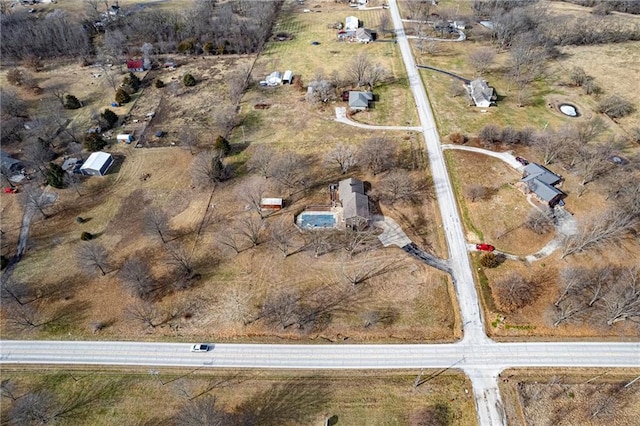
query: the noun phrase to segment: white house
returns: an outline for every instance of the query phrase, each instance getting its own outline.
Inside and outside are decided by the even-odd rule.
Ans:
[[[93,152],[84,163],[80,168],[80,172],[84,175],[100,176],[104,176],[107,172],[109,168],[113,165],[114,160],[111,154],[103,152]]]
[[[347,31],[354,31],[358,29],[359,25],[359,20],[357,17],[353,16],[348,16],[345,21],[345,25],[344,29]]]
[[[480,107],[485,108],[495,103],[496,97],[494,93],[494,89],[488,85],[486,81],[481,79],[477,79],[470,82],[466,88],[470,97],[473,101],[476,107]]]
[[[293,74],[291,70],[286,70],[282,79],[282,83],[285,84],[292,84],[293,82]]]
[[[265,80],[268,86],[276,86],[282,84],[282,73],[278,72],[279,71],[275,71],[271,73],[271,74],[267,76]]]

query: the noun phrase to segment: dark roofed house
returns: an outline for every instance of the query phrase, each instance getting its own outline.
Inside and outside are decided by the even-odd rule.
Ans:
[[[360,229],[365,228],[369,223],[371,217],[369,207],[369,198],[365,195],[363,182],[357,179],[349,178],[339,182],[338,187],[338,196],[343,208],[343,220],[347,228]]]
[[[365,110],[369,108],[371,103],[374,98],[372,92],[350,91],[349,94],[349,105],[350,109],[355,110]]]
[[[547,203],[552,207],[561,202],[562,199],[566,197],[565,193],[554,186],[562,181],[562,178],[543,166],[535,163],[530,163],[525,167],[523,177],[520,181],[524,186],[525,192],[534,194],[541,201]]]
[[[143,60],[127,60],[126,64],[127,66],[127,70],[131,72],[140,72],[144,71],[144,67]]]

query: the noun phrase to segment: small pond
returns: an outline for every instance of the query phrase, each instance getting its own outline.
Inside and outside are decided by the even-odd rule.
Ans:
[[[570,117],[577,117],[580,115],[578,111],[577,107],[571,104],[564,103],[559,105],[559,108],[562,113]]]

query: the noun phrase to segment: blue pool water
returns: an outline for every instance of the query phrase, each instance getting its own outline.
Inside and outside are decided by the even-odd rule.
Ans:
[[[335,227],[336,223],[335,216],[332,214],[308,214],[302,213],[299,218],[299,223],[300,227],[305,228],[311,229],[318,228],[331,228]]]

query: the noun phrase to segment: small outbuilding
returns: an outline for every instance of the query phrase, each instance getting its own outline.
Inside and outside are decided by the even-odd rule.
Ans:
[[[358,111],[359,110],[365,110],[369,108],[371,103],[374,99],[372,92],[353,91],[349,91],[349,95],[348,100],[350,109]]]
[[[276,86],[282,84],[282,73],[278,72],[279,71],[275,71],[273,72],[267,76],[265,80],[268,86]]]
[[[282,78],[282,83],[285,84],[292,84],[293,82],[293,74],[291,70],[286,70]]]
[[[117,137],[117,141],[120,142],[128,144],[132,142],[133,140],[133,135],[129,134],[118,134]]]
[[[283,199],[281,198],[262,198],[260,202],[260,208],[263,210],[279,210],[283,208]]]
[[[140,72],[144,71],[144,65],[143,60],[127,60],[126,64],[127,66],[127,70],[130,72]]]
[[[0,156],[2,173],[7,176],[18,174],[24,169],[24,165],[18,160],[13,158],[3,151],[0,151]]]
[[[81,159],[75,158],[68,158],[63,162],[62,167],[62,169],[69,174],[79,174],[80,172],[80,167],[81,167],[83,163]]]
[[[344,29],[347,31],[354,31],[358,29],[359,27],[359,20],[357,17],[353,16],[348,16],[345,21],[345,25]]]
[[[88,158],[80,168],[80,172],[84,175],[99,176],[103,176],[107,173],[109,168],[114,164],[114,160],[111,154],[99,151],[99,152],[92,152]]]

